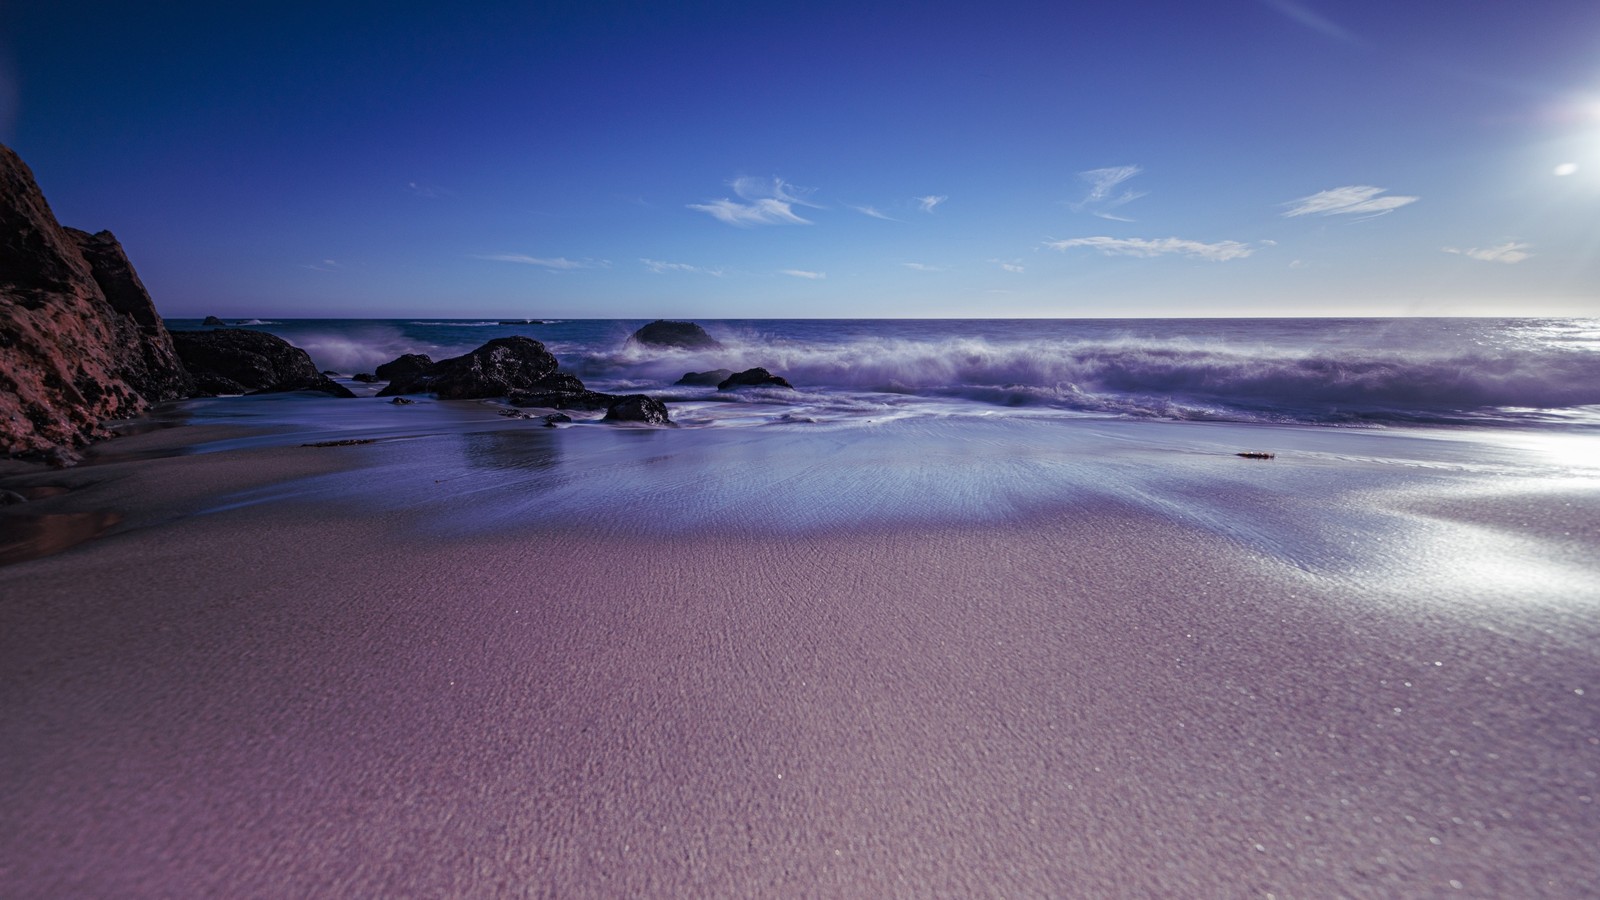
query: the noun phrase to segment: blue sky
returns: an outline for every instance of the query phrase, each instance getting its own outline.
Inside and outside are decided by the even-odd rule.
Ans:
[[[884,10],[824,3],[329,3],[10,3],[0,11],[0,138],[27,160],[64,224],[118,233],[164,315],[650,317],[1600,314],[1600,2],[1568,0],[1514,4],[1497,0],[927,3]]]

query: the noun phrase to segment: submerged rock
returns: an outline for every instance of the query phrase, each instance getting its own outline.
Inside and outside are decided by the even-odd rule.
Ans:
[[[396,405],[410,405],[416,402],[406,397],[396,396],[389,403]]]
[[[171,334],[180,358],[193,376],[197,390],[203,395],[247,393],[272,393],[305,390],[324,392],[337,397],[354,397],[353,393],[316,370],[307,353],[275,335],[255,330],[230,328],[207,331],[178,331]]]
[[[473,399],[506,396],[515,391],[533,389],[543,379],[555,373],[558,363],[539,341],[519,335],[492,340],[467,354],[438,362],[425,372],[406,377],[395,377],[379,396],[418,393],[433,393],[444,399]]]
[[[731,369],[717,369],[704,372],[687,372],[673,386],[705,386],[712,387],[716,386],[734,374]]]
[[[636,394],[619,397],[608,407],[604,419],[608,421],[625,422],[636,422],[654,425],[671,424],[666,405],[659,400],[645,395]]]
[[[361,383],[376,383],[381,380],[377,375],[370,373],[357,373],[352,376],[352,380]]]
[[[784,378],[774,375],[764,368],[756,367],[731,375],[717,385],[718,389],[723,391],[746,387],[778,387],[792,389],[792,385]]]
[[[723,345],[710,336],[702,327],[695,323],[663,320],[657,320],[638,329],[628,338],[629,343],[653,346],[672,347],[687,349],[720,349]]]
[[[430,372],[436,363],[426,354],[409,353],[401,356],[376,368],[373,372],[379,380],[389,381],[410,378]]]
[[[227,323],[223,320],[213,315],[207,315],[201,324],[206,327],[226,327]]]

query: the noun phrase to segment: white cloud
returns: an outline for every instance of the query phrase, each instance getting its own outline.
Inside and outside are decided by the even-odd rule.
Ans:
[[[1296,22],[1335,40],[1360,45],[1365,43],[1352,33],[1296,0],[1262,0],[1263,3]]]
[[[735,194],[747,202],[742,203],[726,198],[695,204],[687,204],[688,208],[706,213],[725,223],[741,227],[772,224],[812,224],[792,211],[794,205],[818,207],[804,198],[812,189],[798,188],[775,176],[770,179],[742,176],[729,183]]]
[[[1071,205],[1075,211],[1086,212],[1105,219],[1128,222],[1133,220],[1111,213],[1114,209],[1145,196],[1147,192],[1117,191],[1119,185],[1142,172],[1142,168],[1136,165],[1092,169],[1078,173],[1079,178],[1090,183],[1089,191],[1081,201]]]
[[[1023,273],[1025,270],[1021,260],[1013,260],[991,259],[990,261],[998,266],[1005,271],[1015,273]]]
[[[817,280],[826,279],[826,273],[795,269],[783,269],[781,273],[789,276],[806,279]]]
[[[943,195],[927,195],[913,198],[922,212],[931,214],[936,207],[948,200],[948,197]]]
[[[330,259],[322,259],[319,264],[303,264],[299,267],[317,271],[332,271],[341,267],[337,261]]]
[[[769,179],[746,176],[740,176],[729,183],[737,195],[746,200],[757,201],[770,199],[785,203],[820,208],[807,200],[806,196],[814,192],[814,189],[797,187],[776,176]]]
[[[435,185],[411,181],[406,184],[409,191],[418,196],[431,199],[436,199],[457,196],[455,192]]]
[[[851,206],[851,208],[867,216],[888,221],[900,221],[871,206]]]
[[[1288,205],[1292,207],[1281,215],[1288,217],[1307,215],[1335,215],[1354,214],[1369,217],[1386,214],[1420,199],[1414,196],[1381,196],[1387,189],[1370,186],[1351,185],[1327,190],[1292,201]]]
[[[1533,246],[1528,243],[1509,241],[1503,244],[1487,248],[1478,248],[1462,249],[1451,247],[1441,248],[1444,252],[1466,256],[1470,258],[1486,262],[1496,262],[1506,264],[1515,264],[1530,258],[1531,254],[1527,252]]]
[[[944,271],[944,267],[940,266],[930,265],[918,262],[904,262],[903,266],[917,271],[932,272],[939,272]]]
[[[706,213],[728,224],[743,227],[761,224],[811,224],[809,221],[795,214],[790,204],[773,199],[760,200],[750,204],[743,204],[724,198],[704,204],[688,204],[688,208]]]
[[[723,269],[713,269],[681,263],[669,262],[641,257],[640,262],[652,273],[680,272],[704,274],[719,277],[723,275]]]
[[[592,268],[604,268],[612,265],[609,261],[589,258],[574,260],[562,257],[542,258],[519,254],[486,254],[474,256],[478,259],[531,265],[559,271]]]
[[[1060,250],[1082,247],[1098,250],[1107,255],[1122,255],[1149,258],[1165,255],[1177,255],[1215,261],[1225,261],[1249,257],[1256,250],[1251,245],[1235,241],[1208,243],[1172,237],[1161,239],[1119,238],[1097,236],[1045,242],[1045,246]]]

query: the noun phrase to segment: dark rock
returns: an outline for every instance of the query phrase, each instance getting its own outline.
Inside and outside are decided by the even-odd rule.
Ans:
[[[629,343],[687,349],[714,349],[723,347],[720,343],[706,333],[702,327],[694,323],[662,320],[658,320],[640,328],[629,337]]]
[[[28,498],[19,493],[10,490],[0,489],[0,506],[10,505],[28,502]]]
[[[151,403],[187,395],[191,386],[154,307],[113,235],[107,232],[91,235],[60,227],[26,165],[8,148],[0,144],[0,453],[45,452],[110,436],[104,421],[137,415]],[[67,462],[75,455],[64,449],[50,458]]]
[[[704,372],[688,372],[676,382],[674,386],[716,386],[734,374],[731,369],[717,369]]]
[[[517,407],[531,407],[557,409],[606,410],[616,401],[618,396],[587,390],[537,390],[512,392],[507,397],[508,402]]]
[[[336,370],[322,370],[321,374],[332,377],[339,374]]]
[[[378,379],[389,381],[409,378],[428,373],[435,365],[431,357],[425,354],[405,354],[392,361],[378,366],[374,373]]]
[[[369,373],[357,373],[352,376],[352,380],[361,383],[377,383],[381,380],[377,375]]]
[[[558,365],[556,358],[538,341],[520,335],[494,339],[465,355],[440,361],[428,372],[404,378],[395,378],[378,396],[431,392],[444,399],[470,399],[506,396],[515,391],[535,389],[540,381],[554,373]]]
[[[554,413],[543,416],[543,423],[545,427],[553,428],[563,423],[570,423],[573,421],[572,417],[563,413]]]
[[[215,316],[206,316],[202,322],[202,326],[207,327],[226,327],[227,323],[223,320]]]
[[[718,389],[723,391],[746,387],[779,387],[792,389],[792,385],[783,378],[772,374],[764,368],[756,367],[732,375],[717,385]]]
[[[354,397],[353,393],[318,372],[305,352],[274,335],[256,330],[230,328],[207,331],[178,331],[171,334],[181,360],[194,378],[197,390],[205,394],[270,393],[303,390],[319,391],[339,397]]]
[[[415,401],[403,396],[395,396],[390,402],[395,405],[407,405],[414,404]]]
[[[641,394],[619,396],[607,409],[604,419],[608,421],[625,422],[637,422],[654,425],[671,424],[667,408],[660,400]]]

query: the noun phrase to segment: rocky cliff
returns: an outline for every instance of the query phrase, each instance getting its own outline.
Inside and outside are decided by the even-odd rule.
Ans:
[[[190,395],[193,386],[147,293],[112,233],[89,234],[59,226],[27,166],[11,149],[0,144],[0,451],[10,454],[77,446],[106,435],[103,421],[135,415],[151,403]]]

